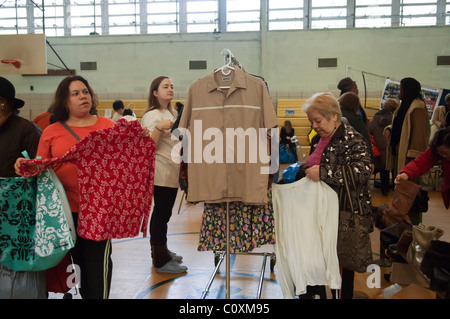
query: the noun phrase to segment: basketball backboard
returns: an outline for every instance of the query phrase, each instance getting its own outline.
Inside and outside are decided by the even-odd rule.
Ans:
[[[47,65],[46,42],[45,34],[21,34],[19,35],[0,35],[0,75],[15,74],[25,74],[29,75],[36,74],[47,74]]]

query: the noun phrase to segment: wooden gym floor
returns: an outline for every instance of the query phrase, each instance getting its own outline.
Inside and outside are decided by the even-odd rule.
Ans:
[[[180,190],[169,225],[168,238],[168,248],[184,257],[183,262],[188,268],[187,273],[175,275],[171,274],[159,274],[154,271],[151,260],[149,238],[138,237],[113,241],[112,249],[113,267],[112,283],[110,299],[201,299],[215,267],[215,258],[213,251],[201,252],[197,251],[198,240],[203,210],[203,204],[191,205],[184,200],[178,213],[182,194]],[[258,293],[260,273],[262,269],[264,257],[259,255],[231,255],[230,260],[231,265],[230,288],[230,299],[255,299]],[[450,213],[445,209],[439,191],[429,191],[429,211],[423,215],[423,223],[427,225],[434,225],[444,230],[444,235],[441,240],[450,241]],[[267,257],[261,294],[261,299],[283,299],[278,279],[277,263],[271,272],[270,257]],[[226,299],[226,264],[225,259],[205,298],[207,299]],[[374,298],[385,288],[392,284],[382,279],[381,288],[368,288],[366,282],[369,273],[355,275],[355,291],[361,292],[355,297]],[[388,196],[382,196],[380,190],[372,186],[372,197],[373,205],[377,206],[383,203],[390,205],[393,193],[392,189]],[[374,260],[379,259],[379,232],[377,228],[371,235]],[[274,247],[269,245],[254,250],[253,252],[263,252],[273,253]],[[390,273],[390,267],[381,267],[382,273]],[[59,294],[54,294],[49,298],[60,298]],[[80,298],[74,290],[74,298]]]

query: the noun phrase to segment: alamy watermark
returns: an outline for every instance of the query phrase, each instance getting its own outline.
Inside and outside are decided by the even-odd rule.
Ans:
[[[366,271],[370,273],[372,273],[367,277],[366,281],[366,284],[368,288],[381,288],[381,270],[379,265],[375,264],[371,264],[367,267]]]
[[[226,128],[224,133],[221,129],[212,127],[208,128],[203,131],[203,124],[201,120],[194,120],[192,132],[184,128],[179,128],[175,129],[172,135],[172,140],[177,140],[177,136],[183,136],[183,140],[174,147],[171,154],[172,160],[176,163],[204,163],[208,164],[219,163],[236,163],[261,164],[260,174],[274,174],[278,171],[279,155],[278,128],[255,128],[251,127],[244,130],[243,128]],[[179,156],[182,149],[182,157]],[[269,138],[270,140],[270,150],[269,147]],[[205,142],[208,142],[204,147]]]

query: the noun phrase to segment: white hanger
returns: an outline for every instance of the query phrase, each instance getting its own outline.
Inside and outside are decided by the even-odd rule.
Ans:
[[[221,53],[225,60],[225,64],[221,67],[215,70],[216,73],[220,71],[221,71],[223,75],[229,75],[233,69],[234,70],[236,69],[232,66],[233,64],[233,60],[232,58],[233,56],[230,50],[228,49],[223,49]],[[231,87],[229,86],[220,86],[221,89],[228,89]]]

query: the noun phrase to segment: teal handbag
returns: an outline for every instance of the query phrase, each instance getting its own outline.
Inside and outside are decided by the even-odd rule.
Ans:
[[[16,271],[39,271],[48,269],[57,265],[74,245],[76,237],[72,216],[66,195],[60,181],[52,169],[48,168],[38,175],[33,177],[0,178],[0,264]]]

